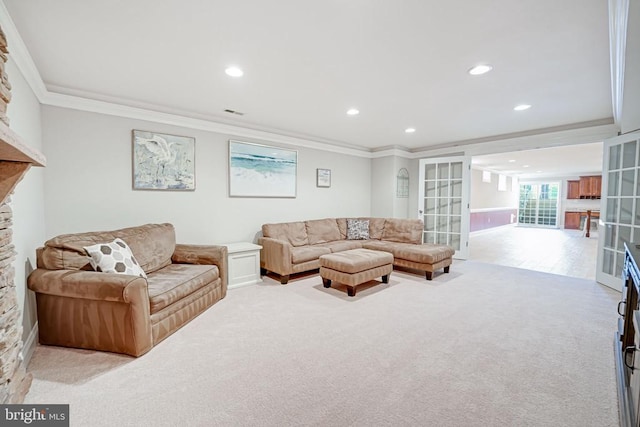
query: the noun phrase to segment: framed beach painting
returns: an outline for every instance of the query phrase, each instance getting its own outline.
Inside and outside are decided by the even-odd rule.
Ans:
[[[263,197],[296,198],[297,167],[297,151],[276,147],[230,140],[229,145],[229,197]]]
[[[330,169],[326,169],[318,168],[316,171],[316,183],[317,187],[327,187],[325,188],[331,187],[331,171]]]
[[[137,130],[133,130],[133,190],[174,190],[191,191],[195,190],[195,138]]]

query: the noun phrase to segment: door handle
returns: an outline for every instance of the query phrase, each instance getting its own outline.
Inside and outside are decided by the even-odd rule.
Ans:
[[[626,300],[625,302],[624,300],[619,302],[617,307],[617,311],[620,316],[624,318],[625,316],[625,314],[620,312],[620,306],[623,304],[625,304],[626,307]]]
[[[627,362],[627,355],[630,353],[634,353],[637,349],[635,345],[633,346],[629,346],[625,347],[624,351],[624,355],[623,360],[624,365],[632,371],[636,370],[635,369],[634,367],[629,365]]]

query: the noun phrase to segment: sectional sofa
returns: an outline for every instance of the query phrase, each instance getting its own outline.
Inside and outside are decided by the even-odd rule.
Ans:
[[[421,244],[424,227],[422,220],[416,219],[375,218],[327,218],[314,220],[267,224],[262,225],[262,236],[257,241],[262,247],[260,265],[262,274],[269,272],[279,274],[281,284],[287,284],[292,274],[318,269],[320,265],[319,257],[326,254],[360,248],[390,252],[394,257],[393,265],[426,272],[426,280],[432,280],[434,270],[442,269],[448,274],[454,252],[451,247],[445,245]],[[368,229],[354,238],[349,226],[357,223],[361,226],[367,223]]]

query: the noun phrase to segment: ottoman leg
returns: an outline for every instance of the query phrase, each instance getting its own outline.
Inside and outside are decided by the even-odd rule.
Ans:
[[[450,266],[446,266],[445,268],[444,266],[444,273],[449,273],[450,269]]]
[[[331,285],[331,280],[329,279],[322,278],[323,284],[323,285],[325,288],[329,288]]]
[[[389,278],[390,274],[386,274],[388,275],[383,275],[382,278],[382,282],[386,284],[387,283],[389,283]]]
[[[426,271],[426,280],[430,281],[431,279],[432,281],[432,277],[433,273],[428,271]]]
[[[347,288],[348,296],[352,297],[355,296],[356,290],[354,286],[348,286]]]

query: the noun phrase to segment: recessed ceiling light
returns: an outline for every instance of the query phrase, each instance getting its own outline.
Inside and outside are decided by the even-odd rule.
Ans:
[[[405,129],[405,133],[413,133],[417,130],[414,128],[408,127],[410,128]]]
[[[528,165],[523,165],[524,169],[525,168],[531,167]]]
[[[355,108],[352,108],[347,111],[348,116],[349,115],[357,115],[359,114],[359,110]]]
[[[231,66],[227,68],[226,67],[225,72],[226,74],[232,77],[239,77],[243,76],[244,73],[243,70],[235,66]]]
[[[510,163],[513,163],[517,161],[515,159],[511,159],[507,161]]]
[[[531,105],[527,104],[521,104],[514,107],[515,112],[516,111],[523,111],[528,109],[531,108]]]
[[[469,70],[468,71],[469,74],[474,75],[479,75],[484,74],[492,70],[494,68],[490,65],[486,64],[483,64],[475,66]]]
[[[537,171],[535,172],[537,173],[541,173],[544,171],[539,170]]]

